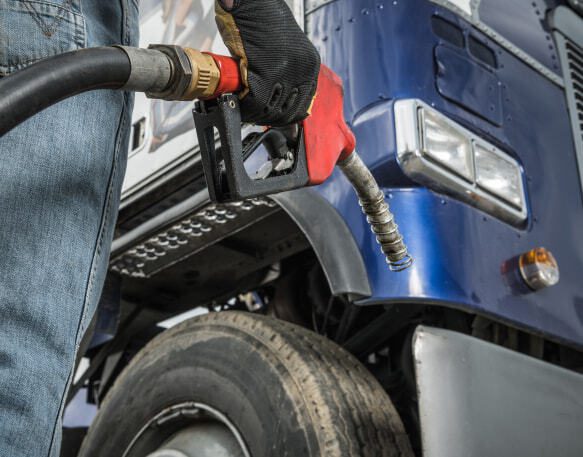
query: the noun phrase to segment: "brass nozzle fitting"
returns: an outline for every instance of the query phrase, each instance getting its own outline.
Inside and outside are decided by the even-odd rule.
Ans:
[[[221,74],[219,69],[212,56],[191,48],[184,48],[184,51],[190,62],[192,71],[191,81],[189,86],[183,95],[183,100],[192,100],[200,98],[210,98],[215,92],[219,83]]]
[[[167,87],[162,91],[146,93],[151,98],[157,98],[167,100],[173,100],[188,101],[200,98],[210,98],[215,92],[219,84],[221,75],[219,68],[212,56],[203,53],[194,49],[168,45],[151,45],[150,48],[161,52],[169,58],[172,64],[172,77]]]

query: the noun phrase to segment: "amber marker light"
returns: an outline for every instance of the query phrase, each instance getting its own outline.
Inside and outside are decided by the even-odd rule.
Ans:
[[[519,267],[521,275],[524,280],[529,287],[534,290],[538,290],[558,284],[560,276],[558,264],[552,253],[544,247],[540,247],[531,250],[523,254],[519,258]]]

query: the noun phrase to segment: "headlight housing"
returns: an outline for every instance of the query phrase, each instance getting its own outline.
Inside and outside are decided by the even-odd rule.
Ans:
[[[399,161],[405,173],[414,180],[428,187],[448,194],[514,225],[522,225],[527,217],[526,199],[522,167],[515,159],[426,104],[418,100],[402,100],[395,103],[395,124],[397,135],[397,150]]]

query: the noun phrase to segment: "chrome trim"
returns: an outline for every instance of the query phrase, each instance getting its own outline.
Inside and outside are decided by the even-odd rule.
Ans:
[[[580,430],[583,419],[583,375],[542,361],[538,359],[453,331],[421,326],[415,330],[412,344],[416,386],[418,394],[423,457],[529,457],[536,456],[579,457],[583,455],[583,435]]]
[[[415,181],[432,189],[449,195],[513,225],[520,225],[527,219],[526,200],[524,184],[524,174],[520,165],[512,158],[497,148],[420,100],[414,99],[396,101],[395,106],[395,122],[397,153],[398,160],[405,174]],[[479,145],[502,156],[506,160],[516,163],[523,178],[521,182],[522,209],[518,210],[500,197],[496,196],[481,188],[476,182],[476,178],[470,183],[453,172],[431,160],[423,151],[423,129],[420,117],[420,108],[437,113],[448,124],[468,137],[472,143],[472,152],[475,144]],[[474,162],[474,176],[476,175]]]
[[[482,0],[471,0],[471,5],[472,13],[469,14],[461,8],[457,6],[450,0],[428,0],[457,14],[467,21],[499,45],[547,78],[560,87],[564,87],[565,82],[562,77],[558,75],[534,58],[480,20],[479,15],[479,7]]]

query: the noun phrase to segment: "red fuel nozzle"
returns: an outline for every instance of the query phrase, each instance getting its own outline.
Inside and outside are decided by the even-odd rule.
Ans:
[[[355,150],[355,137],[345,121],[343,113],[343,93],[342,80],[330,69],[322,64],[319,76],[316,94],[310,110],[310,114],[302,123],[304,131],[304,140],[309,179],[309,185],[317,185],[329,178],[339,160],[345,159]],[[230,57],[206,52],[202,53],[191,49],[184,49],[191,62],[193,78],[188,98],[212,99],[227,93],[236,93],[242,90],[243,85],[238,61]]]
[[[224,179],[218,179],[215,160],[208,151],[202,157],[206,163],[207,182],[213,183],[211,194],[220,199],[244,198],[278,192],[304,186],[321,184],[329,178],[337,164],[358,194],[359,202],[375,235],[390,268],[395,271],[407,269],[413,262],[380,187],[367,167],[355,151],[355,136],[344,119],[343,106],[343,88],[341,79],[329,68],[322,65],[318,80],[317,90],[308,117],[301,122],[299,144],[295,149],[296,157],[289,174],[266,174],[265,178],[254,180],[245,175],[241,150],[221,150],[225,161],[226,174]],[[211,63],[211,68],[203,68],[196,72],[201,89],[196,89],[191,93],[202,99],[213,99],[225,94],[239,92],[243,87],[238,62],[232,58],[208,53],[201,54],[187,49],[186,54],[196,57],[190,61],[201,62],[204,67]],[[205,118],[204,110],[197,115],[202,130],[209,131]],[[228,196],[221,194],[230,180]],[[230,130],[237,130],[241,120],[239,115],[237,128],[223,129],[224,134]],[[231,98],[231,106],[238,106],[237,102]],[[229,141],[221,142],[228,145]]]
[[[330,69],[322,64],[317,89],[309,117],[303,121],[305,136],[305,144],[310,184],[315,185],[324,182],[332,173],[337,162],[348,157],[355,149],[356,141],[354,135],[344,120],[343,107],[343,88],[341,79]]]

